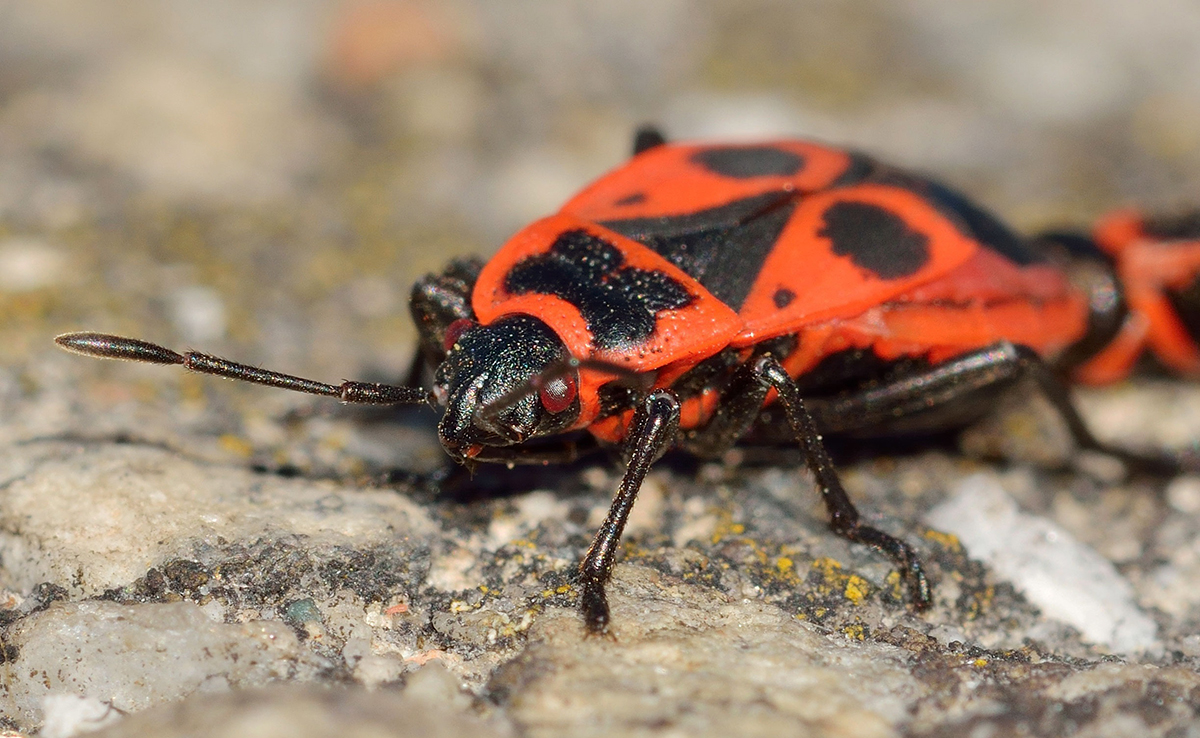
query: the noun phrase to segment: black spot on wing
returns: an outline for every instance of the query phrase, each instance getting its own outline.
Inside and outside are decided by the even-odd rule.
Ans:
[[[692,162],[718,175],[739,179],[743,179],[767,176],[787,176],[797,174],[805,166],[805,158],[801,155],[771,146],[732,146],[730,147],[710,147],[695,152],[690,158]]]
[[[764,213],[774,207],[795,197],[794,193],[778,190],[737,200],[718,206],[676,215],[609,220],[599,222],[604,226],[635,240],[642,241],[649,238],[670,238],[714,230],[735,228]]]
[[[795,300],[796,296],[795,292],[787,288],[779,287],[773,295],[773,302],[777,308],[782,309],[788,306]]]
[[[793,193],[775,191],[727,203],[721,206],[677,216],[606,221],[602,225],[648,246],[695,279],[719,300],[736,310],[740,308],[752,287],[764,262],[794,210],[796,197]]]
[[[977,205],[960,193],[935,181],[920,179],[924,186],[917,194],[923,194],[942,212],[949,215],[952,220],[965,226],[965,235],[971,236],[982,245],[1022,267],[1047,261],[1047,257],[1031,247],[1027,241],[1017,235],[992,214]]]
[[[982,246],[1020,266],[1026,266],[1047,261],[1047,256],[1015,233],[991,213],[977,205],[959,192],[936,181],[891,168],[881,167],[876,173],[869,177],[870,181],[900,187],[920,196],[954,224],[963,235],[973,239]]]
[[[625,206],[637,204],[644,202],[646,199],[646,194],[642,192],[634,192],[620,198],[613,203],[616,206]]]
[[[584,230],[571,230],[560,235],[547,253],[526,258],[517,263],[505,277],[505,289],[512,294],[548,294],[558,296],[579,309],[598,348],[606,350],[626,348],[644,342],[655,330],[657,312],[686,307],[697,299],[683,285],[665,273],[624,266],[624,255],[615,246]]]
[[[855,265],[872,273],[882,279],[896,279],[914,274],[926,264],[929,258],[928,238],[925,234],[912,230],[902,218],[884,208],[867,203],[849,201],[832,204],[824,213],[824,226],[818,234],[830,240],[834,254],[850,257]]]

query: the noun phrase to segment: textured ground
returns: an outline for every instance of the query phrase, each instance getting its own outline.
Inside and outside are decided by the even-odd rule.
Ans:
[[[887,561],[830,535],[805,475],[790,465],[760,466],[665,460],[645,484],[612,586],[616,641],[583,637],[571,572],[605,510],[619,473],[610,461],[529,472],[486,469],[446,496],[379,480],[386,469],[431,470],[443,462],[426,416],[368,412],[160,368],[90,361],[54,350],[53,334],[84,328],[131,334],[320,378],[396,379],[406,368],[414,335],[405,310],[408,284],[455,254],[488,253],[510,232],[625,156],[633,126],[654,119],[679,136],[807,135],[853,145],[949,179],[1026,229],[1086,221],[1117,203],[1167,209],[1192,202],[1200,179],[1200,12],[1183,0],[1144,3],[762,2],[324,2],[36,3],[0,2],[0,728],[61,738],[101,727],[111,735],[457,735],[1200,736],[1200,479],[1128,480],[1105,459],[1085,458],[1064,471],[1062,429],[1027,399],[950,446],[844,450],[846,484],[870,520],[917,545],[938,588],[930,613],[910,613]],[[1157,377],[1080,398],[1100,434],[1134,444],[1192,448],[1200,437],[1200,392]]]

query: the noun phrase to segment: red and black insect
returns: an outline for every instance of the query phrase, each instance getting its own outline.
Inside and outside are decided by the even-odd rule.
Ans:
[[[605,591],[625,523],[649,467],[672,445],[704,457],[717,457],[741,440],[799,443],[838,535],[879,549],[899,566],[915,608],[931,603],[930,585],[912,546],[861,521],[825,450],[821,435],[876,436],[955,429],[987,413],[1000,395],[1024,378],[1032,378],[1063,416],[1077,444],[1168,473],[1180,469],[1175,457],[1138,454],[1098,442],[1075,411],[1061,377],[1085,368],[1126,332],[1130,315],[1108,256],[1080,237],[1049,237],[1071,248],[1089,287],[1077,287],[1066,269],[961,195],[933,181],[892,168],[859,154],[793,139],[759,144],[669,143],[649,128],[638,133],[632,160],[587,187],[555,214],[520,230],[490,261],[460,260],[416,283],[410,300],[424,357],[435,370],[433,389],[352,382],[334,386],[238,364],[200,353],[181,354],[138,340],[88,333],[60,335],[59,345],[88,355],[179,365],[200,372],[362,403],[393,404],[435,402],[444,408],[438,431],[449,456],[460,462],[548,462],[573,458],[580,449],[571,431],[586,430],[593,444],[623,444],[628,464],[606,519],[580,565],[581,607],[590,632],[606,632],[610,621]],[[1194,284],[1171,305],[1179,314],[1200,315]]]
[[[1092,234],[1092,240],[1108,257],[1123,289],[1129,306],[1129,313],[1119,333],[1108,346],[1077,373],[1077,380],[1092,383],[1105,383],[1125,377],[1144,353],[1150,353],[1159,364],[1177,374],[1194,378],[1200,376],[1200,211],[1169,217],[1146,218],[1133,210],[1112,212],[1101,220]]]

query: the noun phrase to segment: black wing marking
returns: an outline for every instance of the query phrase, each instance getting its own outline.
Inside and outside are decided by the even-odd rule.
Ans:
[[[686,307],[697,299],[684,285],[664,272],[625,266],[625,257],[618,248],[588,231],[578,229],[563,232],[546,253],[521,259],[505,276],[505,289],[512,294],[548,294],[557,296],[578,308],[592,334],[595,347],[604,350],[619,350],[640,344],[650,337],[657,324],[657,312]]]
[[[738,200],[713,208],[676,216],[605,221],[602,225],[648,246],[695,279],[720,301],[736,310],[740,309],[756,280],[763,264],[794,211],[798,196],[786,191],[774,191]]]

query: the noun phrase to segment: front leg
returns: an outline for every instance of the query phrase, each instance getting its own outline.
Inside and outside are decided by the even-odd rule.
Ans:
[[[452,260],[441,274],[428,274],[414,283],[410,297],[410,309],[420,337],[421,349],[420,354],[432,367],[443,361],[446,352],[445,339],[448,327],[457,320],[473,320],[474,314],[471,305],[471,294],[484,263],[475,258]]]
[[[609,635],[610,614],[605,589],[611,575],[620,538],[639,490],[651,465],[670,447],[677,435],[680,419],[680,404],[674,394],[663,389],[650,394],[636,410],[632,427],[627,439],[628,465],[614,498],[608,515],[596,534],[591,546],[580,564],[581,605],[588,633],[595,635]]]

